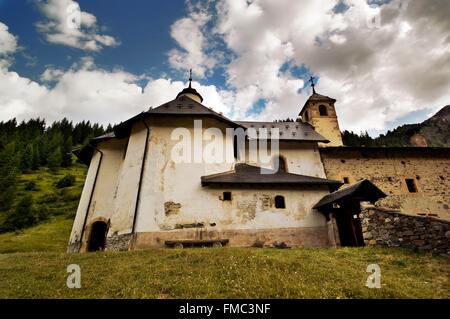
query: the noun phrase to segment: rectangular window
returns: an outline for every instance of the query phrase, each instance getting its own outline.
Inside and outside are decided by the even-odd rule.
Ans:
[[[350,182],[348,177],[343,177],[343,181],[345,184],[349,184]]]
[[[416,193],[418,192],[416,184],[414,180],[415,179],[405,179],[406,184],[409,192],[412,193]]]
[[[223,201],[231,201],[231,192],[223,192]]]

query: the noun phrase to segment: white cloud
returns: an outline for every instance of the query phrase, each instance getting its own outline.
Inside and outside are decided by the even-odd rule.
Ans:
[[[97,67],[91,57],[84,57],[78,63],[74,63],[68,70],[60,69],[49,66],[41,76],[41,81],[53,84],[53,86],[45,86],[6,69],[0,69],[0,121],[4,121],[15,117],[19,120],[37,117],[46,118],[47,124],[65,117],[75,121],[87,120],[104,124],[121,122],[147,109],[151,106],[155,107],[175,98],[178,92],[186,87],[186,83],[169,79],[149,79],[144,86],[139,86],[138,81],[147,78],[143,76],[139,76],[120,70],[114,70],[110,71]],[[226,92],[219,91],[213,86],[204,86],[194,81],[195,86],[216,111],[222,112],[227,109],[225,105]]]
[[[208,11],[208,2],[205,6],[199,3],[195,5],[188,3],[188,17],[177,20],[171,27],[171,35],[181,49],[173,49],[168,53],[169,57],[169,62],[172,67],[177,70],[186,71],[192,68],[194,73],[197,77],[204,78],[207,72],[214,68],[217,63],[217,59],[214,55],[214,51],[208,51],[210,48],[208,44],[210,41],[207,34],[207,23],[211,21],[212,16]]]
[[[432,5],[416,0],[400,9],[400,0],[395,0],[381,7],[381,24],[379,28],[368,27],[367,22],[377,11],[368,6],[365,0],[347,0],[348,10],[338,14],[334,13],[335,0],[314,1],[262,0],[246,1],[224,0],[215,7],[215,12],[189,9],[187,18],[178,20],[172,27],[172,34],[182,49],[168,58],[173,68],[180,70],[193,68],[198,77],[206,75],[219,65],[225,68],[228,88],[223,89],[194,82],[194,86],[204,97],[204,104],[235,119],[270,120],[296,116],[308,96],[298,91],[305,83],[291,74],[290,67],[305,65],[321,78],[317,88],[320,93],[337,98],[337,111],[340,117],[341,128],[355,130],[383,130],[389,122],[399,119],[412,112],[428,109],[435,110],[450,103],[450,21],[448,17],[450,2],[443,0],[434,0]],[[167,78],[147,79],[147,84],[139,85],[146,77],[119,70],[107,70],[97,67],[91,57],[86,57],[68,69],[62,69],[50,66],[42,73],[41,80],[50,86],[45,86],[9,71],[5,65],[0,73],[0,117],[5,120],[15,116],[21,119],[39,116],[47,118],[49,122],[66,116],[76,121],[84,119],[106,123],[120,122],[151,106],[157,106],[173,98],[187,84]],[[9,33],[6,26],[0,24],[0,39],[9,39],[3,50],[10,57],[17,48],[16,38]],[[227,65],[214,54],[216,37],[220,38],[232,54]],[[258,116],[249,112],[263,98],[266,104],[264,109]],[[85,26],[96,26],[95,16],[85,15]],[[209,64],[205,62],[211,48],[214,61]]]
[[[346,0],[349,9],[338,14],[333,11],[338,1],[332,0],[277,1],[265,0],[243,1],[235,0],[223,0],[216,5],[217,24],[214,28],[234,55],[230,63],[225,66],[228,84],[235,94],[235,104],[231,107],[235,118],[245,117],[257,101],[262,98],[268,103],[257,119],[271,119],[296,116],[308,96],[296,92],[303,86],[303,81],[294,79],[290,72],[280,72],[286,64],[300,66],[305,65],[320,77],[318,92],[337,98],[337,109],[343,129],[360,130],[384,130],[387,124],[415,111],[432,108],[436,110],[450,102],[450,21],[448,17],[450,10],[450,2],[445,0],[435,0],[431,2],[416,0],[394,0],[379,7],[369,6],[366,0]]]
[[[53,82],[58,80],[63,76],[64,72],[63,70],[54,68],[52,67],[48,67],[42,74],[40,78],[41,81],[44,82]]]
[[[36,24],[38,30],[45,35],[47,41],[51,43],[64,45],[88,51],[99,51],[106,46],[114,46],[118,45],[118,41],[113,36],[98,34],[97,20],[95,16],[87,12],[81,11],[78,3],[72,0],[36,0],[37,5],[47,19]]]
[[[17,40],[15,36],[11,34],[8,30],[8,26],[1,22],[0,23],[0,69],[7,68],[11,63],[10,59],[12,54],[15,53],[18,47]]]

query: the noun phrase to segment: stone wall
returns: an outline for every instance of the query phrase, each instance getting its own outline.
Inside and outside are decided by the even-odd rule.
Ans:
[[[377,202],[377,206],[399,210],[406,214],[438,217],[442,219],[450,220],[450,149],[414,148],[364,148],[343,147],[339,148],[324,148],[320,151],[327,178],[346,181],[351,184],[363,179],[368,179],[383,191],[388,197]],[[405,179],[412,179],[418,191],[411,193],[408,189]]]
[[[130,244],[130,242],[133,238],[133,234],[116,235],[116,234],[112,236],[107,238],[105,246],[105,250],[108,251],[125,251],[129,250]]]
[[[431,217],[411,216],[396,212],[374,207],[370,207],[362,210],[362,227],[365,244],[371,246],[399,247],[408,248],[418,251],[432,252],[438,254],[445,254],[450,255],[450,222]]]

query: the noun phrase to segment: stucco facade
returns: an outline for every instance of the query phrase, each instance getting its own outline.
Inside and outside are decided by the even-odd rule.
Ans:
[[[237,158],[216,163],[201,162],[195,164],[195,135],[195,121],[201,120],[201,145],[204,150],[211,141],[206,138],[208,129],[219,129],[223,134],[224,153],[233,153],[233,136],[226,135],[227,124],[215,119],[188,116],[179,118],[168,117],[144,119],[133,124],[128,138],[106,140],[98,144],[91,160],[88,176],[72,231],[70,247],[83,251],[87,249],[92,224],[97,221],[105,221],[108,225],[107,242],[124,235],[131,240],[126,243],[129,249],[142,249],[164,245],[164,240],[175,239],[227,238],[230,245],[249,246],[259,242],[269,245],[279,241],[295,246],[325,246],[329,244],[326,218],[311,207],[331,190],[326,186],[282,187],[253,186],[249,188],[232,186],[224,187],[202,187],[200,177],[232,170],[238,162],[247,162],[270,169],[273,163],[253,162],[249,160],[248,142],[245,152],[241,149]],[[316,142],[281,142],[278,149],[271,157],[282,156],[290,173],[326,178]],[[173,160],[173,153],[180,141],[172,136],[175,128],[181,128],[192,137],[191,144],[193,151],[189,163],[180,163]],[[284,196],[285,208],[275,208],[274,196]],[[223,192],[231,192],[231,200],[223,200]],[[81,249],[78,243],[83,235]],[[87,210],[88,216],[83,218]]]
[[[221,241],[232,246],[334,246],[362,242],[361,224],[354,216],[359,216],[360,202],[365,200],[412,215],[426,215],[450,220],[450,150],[426,148],[352,148],[343,146],[333,99],[314,92],[301,111],[302,122],[234,122],[201,104],[203,98],[190,86],[178,94],[176,99],[142,113],[118,125],[112,132],[92,140],[77,156],[90,166],[74,222],[69,244],[69,251],[148,249],[152,247],[164,247],[169,242],[184,241],[200,243]],[[261,128],[279,129],[277,140],[268,139]],[[255,144],[266,156],[250,155],[250,150]],[[234,132],[248,132],[242,143],[237,142]],[[347,190],[335,191],[343,184],[354,185]],[[263,170],[272,172],[268,175],[263,174]],[[334,198],[334,202],[327,202],[328,198]]]

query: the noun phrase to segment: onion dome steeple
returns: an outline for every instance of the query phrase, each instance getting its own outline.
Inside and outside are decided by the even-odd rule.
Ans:
[[[182,96],[187,96],[192,99],[202,104],[203,98],[193,87],[192,89],[192,69],[190,69],[189,85],[188,88],[183,89],[180,93],[179,92],[176,98],[178,98],[177,99]]]

